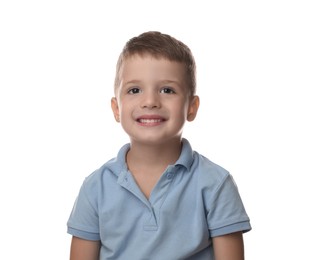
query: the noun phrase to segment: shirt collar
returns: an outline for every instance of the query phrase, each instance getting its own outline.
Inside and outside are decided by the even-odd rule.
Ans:
[[[112,159],[108,162],[108,167],[114,174],[118,175],[123,171],[127,171],[126,156],[127,153],[130,147],[130,143],[128,143],[121,147],[116,157]],[[193,151],[190,144],[187,139],[183,138],[182,141],[182,150],[180,156],[177,161],[176,160],[175,166],[179,165],[183,166],[189,171],[193,162],[194,158],[193,157]]]
[[[194,160],[193,155],[193,151],[190,144],[187,139],[183,138],[182,141],[182,149],[181,154],[178,160],[176,161],[175,165],[181,165],[185,167],[189,171]]]
[[[127,153],[130,147],[130,144],[128,143],[121,147],[116,157],[107,162],[107,168],[109,168],[115,175],[119,176],[121,172],[125,171],[125,172],[127,171],[126,156]]]

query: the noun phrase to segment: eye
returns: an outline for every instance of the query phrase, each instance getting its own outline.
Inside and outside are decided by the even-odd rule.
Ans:
[[[141,90],[139,88],[135,87],[133,88],[132,88],[128,90],[128,94],[137,94],[141,92]]]
[[[165,87],[161,89],[160,92],[160,93],[171,94],[175,94],[176,92],[171,88],[169,87]]]

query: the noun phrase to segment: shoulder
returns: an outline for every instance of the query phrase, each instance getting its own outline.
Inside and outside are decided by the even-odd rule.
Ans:
[[[84,180],[83,185],[87,190],[98,190],[103,183],[105,182],[109,182],[113,180],[116,181],[118,176],[118,172],[113,169],[115,159],[111,159],[100,167],[87,176]]]
[[[229,171],[209,159],[203,155],[199,154],[198,152],[194,151],[193,155],[194,157],[194,161],[192,165],[191,170],[196,174],[199,179],[205,183],[215,184],[221,183],[227,179],[230,175]]]
[[[89,189],[96,189],[100,187],[100,186],[110,182],[117,181],[118,178],[122,171],[126,169],[125,156],[127,151],[129,147],[128,145],[124,145],[119,151],[116,157],[112,158],[97,169],[85,178],[83,185],[87,187]]]
[[[204,201],[210,201],[214,200],[222,195],[228,197],[236,197],[238,192],[237,186],[233,177],[229,172],[229,171],[204,156],[194,152],[194,162],[192,166],[192,174],[196,180],[197,189],[201,191]]]
[[[190,174],[188,175],[190,179],[191,178],[193,183],[197,183],[197,188],[203,189],[201,188],[209,187],[211,192],[219,187],[230,175],[228,171],[224,168],[193,149],[188,141],[184,137],[183,142],[183,147],[181,155],[177,163],[184,166]]]

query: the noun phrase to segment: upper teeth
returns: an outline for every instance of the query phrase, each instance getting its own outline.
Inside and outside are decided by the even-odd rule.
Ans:
[[[142,123],[156,123],[161,121],[161,119],[140,119],[139,121]]]

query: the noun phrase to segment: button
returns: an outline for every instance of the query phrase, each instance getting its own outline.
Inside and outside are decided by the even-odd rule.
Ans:
[[[168,178],[166,179],[172,179],[173,177],[173,173],[169,173],[171,172],[167,173],[166,177]]]

